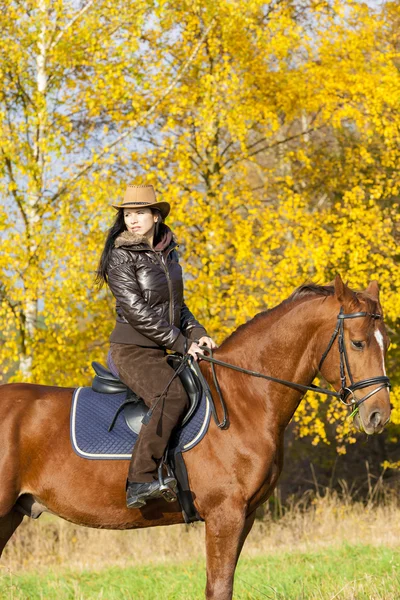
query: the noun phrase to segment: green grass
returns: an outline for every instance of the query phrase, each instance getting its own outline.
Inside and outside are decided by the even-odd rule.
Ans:
[[[304,553],[298,551],[241,560],[236,572],[234,599],[240,600],[263,600],[267,598],[279,600],[369,600],[398,600],[400,596],[400,548],[390,548],[382,546],[345,545]],[[13,574],[2,573],[0,577],[0,600],[174,600],[194,600],[204,598],[205,572],[203,562],[126,568],[111,568],[99,571],[86,571],[20,572]]]

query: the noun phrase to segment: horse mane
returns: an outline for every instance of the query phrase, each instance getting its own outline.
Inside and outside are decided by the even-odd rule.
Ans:
[[[288,299],[283,301],[277,308],[287,302],[292,302],[298,300],[307,299],[308,297],[317,296],[324,297],[333,296],[335,292],[334,286],[332,284],[324,285],[319,285],[312,283],[307,283],[300,286],[288,297]],[[373,313],[377,312],[377,301],[370,297],[368,293],[361,291],[354,291],[355,295],[357,299],[362,299],[366,304],[366,310]]]
[[[325,297],[334,295],[334,285],[318,285],[312,282],[299,286],[286,300],[282,302],[291,302],[302,299],[307,298],[310,296],[320,296]]]
[[[334,296],[335,289],[333,284],[323,285],[319,285],[312,282],[303,284],[294,290],[291,295],[276,306],[258,313],[248,321],[241,325],[228,336],[222,343],[220,347],[229,341],[230,342],[245,329],[252,325],[258,325],[273,313],[277,312],[282,309],[296,302],[318,297],[325,297]],[[373,313],[376,312],[376,302],[362,292],[356,292],[356,296],[358,297],[362,296],[363,300],[367,302],[368,310]]]
[[[248,321],[236,328],[222,343],[220,347],[233,339],[245,329],[254,324],[259,324],[260,320],[263,320],[272,314],[280,310],[288,305],[301,300],[305,300],[311,297],[319,296],[323,297],[332,296],[334,295],[334,285],[318,285],[312,282],[310,282],[302,285],[295,289],[289,297],[285,299],[278,305],[269,309],[264,310],[258,313]]]
[[[287,301],[293,301],[305,299],[311,296],[319,296],[324,297],[333,296],[335,292],[334,286],[332,284],[324,285],[317,285],[311,282],[300,286],[289,297]],[[362,299],[366,306],[365,311],[372,313],[377,313],[378,302],[367,293],[362,291],[354,291],[357,300]],[[283,305],[286,301],[283,301]]]

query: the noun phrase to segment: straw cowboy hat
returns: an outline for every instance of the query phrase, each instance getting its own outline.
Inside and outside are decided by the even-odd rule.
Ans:
[[[112,204],[113,208],[117,209],[146,207],[147,208],[154,208],[160,211],[163,219],[167,217],[170,211],[170,204],[164,201],[160,203],[156,201],[155,191],[152,185],[128,185],[125,192],[124,198],[121,204]]]

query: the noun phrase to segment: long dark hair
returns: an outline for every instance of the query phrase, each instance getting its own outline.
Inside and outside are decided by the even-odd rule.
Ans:
[[[96,285],[100,288],[106,283],[108,283],[108,276],[107,274],[111,253],[117,238],[122,232],[126,230],[126,227],[124,219],[124,212],[122,208],[119,208],[117,214],[116,219],[108,231],[104,247],[101,255],[96,273],[95,280]],[[157,215],[158,219],[155,225],[154,238],[153,246],[157,244],[159,240],[163,220],[159,210],[151,208],[151,213]]]

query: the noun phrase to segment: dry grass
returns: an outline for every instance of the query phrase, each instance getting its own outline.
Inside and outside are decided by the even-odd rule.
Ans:
[[[4,552],[2,567],[13,572],[21,570],[39,570],[59,564],[72,569],[100,569],[112,566],[128,567],[136,565],[185,562],[204,558],[204,526],[200,523],[190,526],[181,525],[123,532],[80,528],[50,515],[44,515],[37,521],[26,520],[20,527]],[[253,557],[270,555],[282,552],[305,551],[339,546],[344,543],[378,545],[389,547],[399,546],[400,536],[400,509],[396,493],[383,491],[382,482],[378,482],[370,491],[368,500],[363,503],[353,501],[349,492],[344,485],[341,494],[325,489],[323,494],[311,492],[283,507],[276,492],[271,503],[264,508],[264,513],[256,522],[243,550],[242,556]]]

